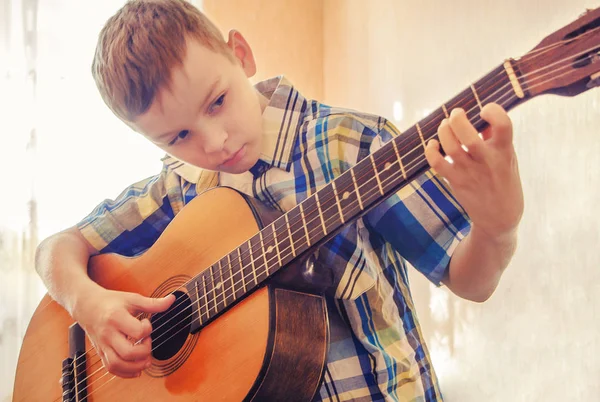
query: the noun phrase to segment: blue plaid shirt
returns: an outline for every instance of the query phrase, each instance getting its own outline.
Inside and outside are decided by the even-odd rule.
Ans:
[[[336,285],[327,300],[330,322],[330,346],[323,384],[315,401],[441,401],[442,397],[416,315],[408,284],[407,261],[437,286],[445,275],[452,252],[470,230],[469,218],[439,177],[429,170],[360,219],[349,225],[318,251],[318,265],[333,270]],[[230,186],[284,212],[289,210],[399,133],[391,123],[380,117],[332,107],[305,98],[282,76],[258,83],[256,88],[271,101],[263,113],[264,139],[262,153],[255,170],[238,175],[233,175],[201,170],[166,155],[161,173],[132,185],[115,199],[102,202],[78,226],[82,234],[100,252],[114,252],[129,256],[141,253],[153,244],[176,214],[200,192],[217,185]]]

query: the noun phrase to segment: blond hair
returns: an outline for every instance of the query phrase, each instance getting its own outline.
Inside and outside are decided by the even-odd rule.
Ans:
[[[103,100],[118,117],[126,122],[132,122],[140,115],[146,112],[155,99],[157,93],[164,85],[169,86],[172,68],[182,64],[186,51],[186,42],[188,38],[194,39],[211,50],[231,56],[229,49],[219,29],[201,12],[193,5],[184,0],[129,0],[117,13],[108,20],[100,33],[92,66],[92,73]]]

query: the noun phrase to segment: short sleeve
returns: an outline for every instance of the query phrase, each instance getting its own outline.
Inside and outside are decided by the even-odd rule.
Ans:
[[[134,256],[146,250],[155,242],[183,205],[184,201],[180,178],[169,169],[164,168],[161,173],[133,184],[122,191],[120,195],[113,200],[107,199],[102,202],[86,217],[76,225],[86,240],[100,253],[111,252],[126,256]]]
[[[415,179],[368,213],[365,217],[365,222],[386,241],[406,260],[433,283],[439,286],[446,273],[453,252],[460,242],[470,231],[470,220],[465,211],[453,195],[447,183],[431,169]],[[397,129],[389,122],[384,122],[378,135],[371,144],[370,152],[374,152],[395,136],[400,135]]]

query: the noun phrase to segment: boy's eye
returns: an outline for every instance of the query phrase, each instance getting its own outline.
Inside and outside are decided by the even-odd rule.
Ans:
[[[189,134],[189,130],[182,130],[182,131],[178,133],[178,135],[167,145],[174,145],[178,140],[183,139]]]
[[[225,99],[225,94],[219,96],[215,101],[209,108],[209,113],[213,113],[215,110],[216,109],[220,108],[223,104]]]

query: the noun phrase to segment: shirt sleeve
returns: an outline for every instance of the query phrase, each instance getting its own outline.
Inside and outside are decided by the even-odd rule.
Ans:
[[[394,249],[414,267],[438,287],[447,270],[453,252],[460,242],[470,232],[470,218],[451,192],[447,183],[434,170],[430,169],[409,183],[392,196],[369,212],[365,217],[366,223],[386,241],[390,243]],[[385,121],[378,135],[371,144],[370,153],[374,152],[394,137],[401,134],[391,123]]]
[[[115,200],[108,199],[99,204],[91,213],[77,224],[77,228],[93,247],[100,253],[115,253],[126,256],[133,256],[139,254],[149,248],[158,238],[177,213],[183,206],[184,201],[179,177],[166,167],[159,174],[133,184],[125,189]]]

